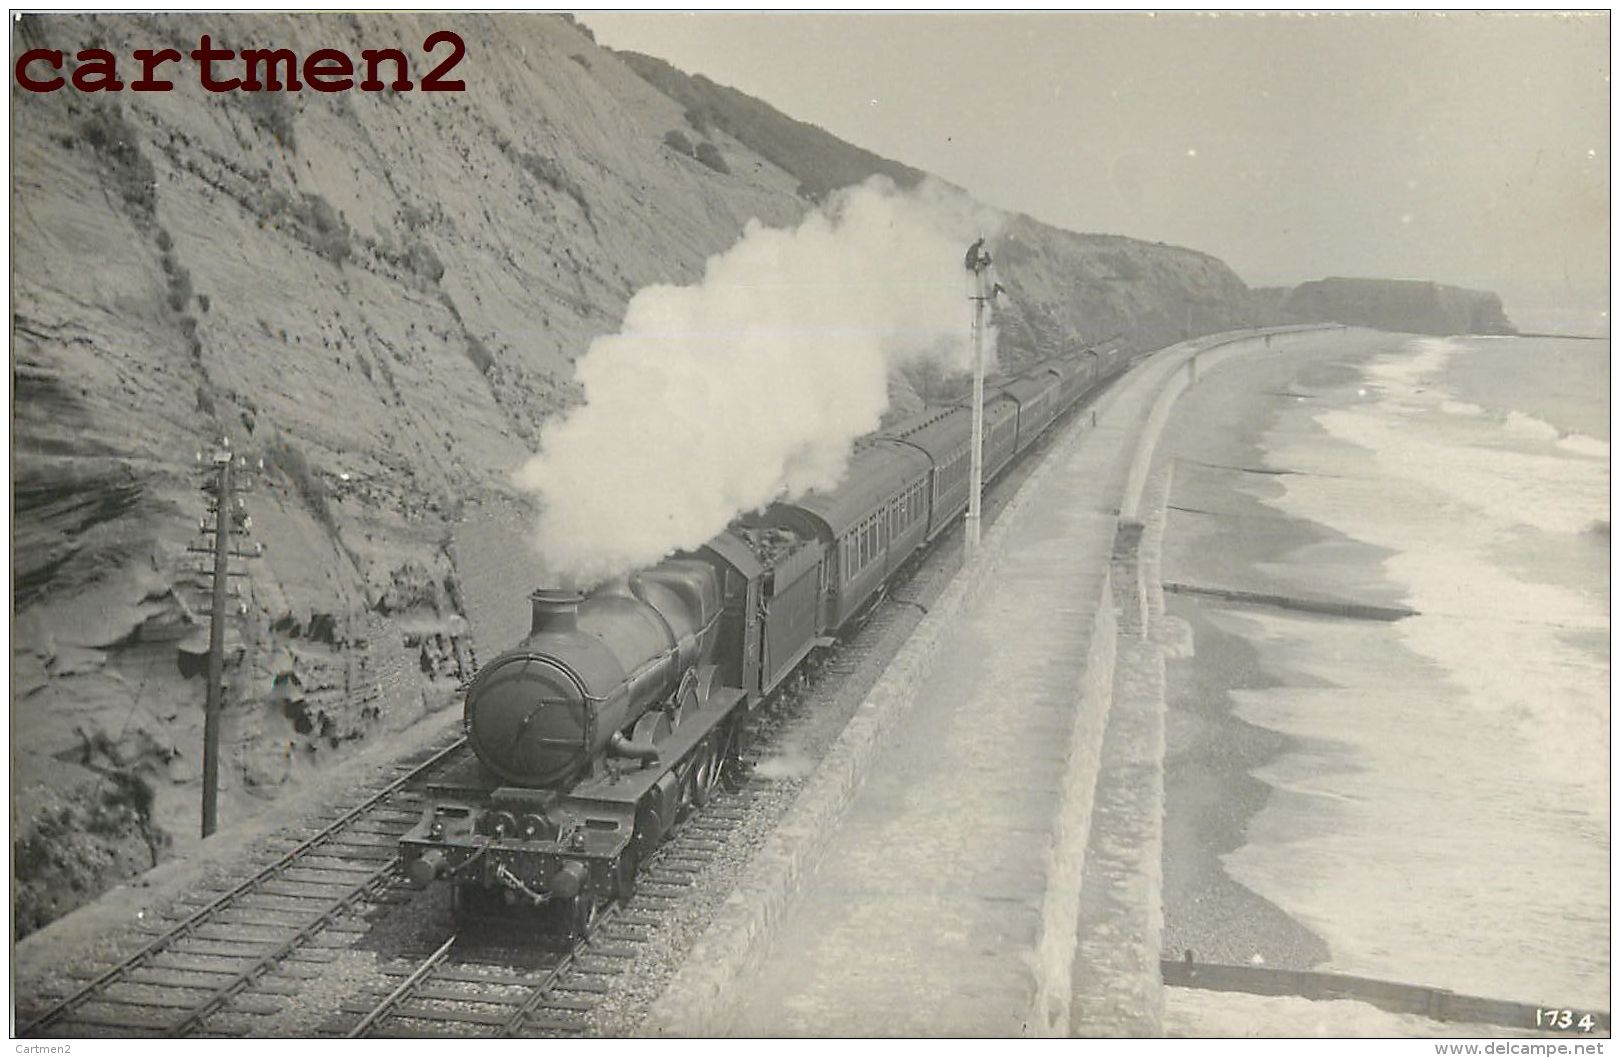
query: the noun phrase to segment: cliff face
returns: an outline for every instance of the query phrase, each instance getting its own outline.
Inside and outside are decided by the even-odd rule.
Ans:
[[[1497,294],[1422,281],[1330,278],[1301,284],[1284,298],[1279,311],[1284,322],[1336,322],[1402,332],[1438,335],[1469,334],[1516,334],[1516,330],[1507,317]]]
[[[997,270],[1011,297],[1000,309],[997,320],[1003,346],[1016,360],[1028,354],[1045,356],[1077,344],[1119,343],[1138,350],[1158,348],[1189,337],[1251,325],[1253,321],[1247,287],[1222,261],[1197,251],[1110,235],[1072,233],[1019,216],[1014,216],[995,244]]]
[[[452,541],[460,522],[503,495],[542,418],[573,398],[572,362],[596,335],[614,330],[630,293],[647,283],[688,281],[754,217],[783,225],[802,213],[793,178],[719,134],[733,172],[724,175],[664,145],[665,131],[682,125],[681,109],[563,20],[544,16],[28,16],[14,27],[14,48],[195,48],[201,32],[226,46],[363,49],[396,44],[416,55],[430,32],[450,27],[466,38],[465,93],[207,94],[187,75],[171,94],[35,95],[14,87],[14,573],[13,704],[19,849],[59,847],[63,828],[101,839],[102,856],[27,857],[16,920],[23,931],[142,864],[149,828],[155,857],[196,833],[207,598],[188,547],[204,505],[192,456],[222,434],[267,465],[247,502],[266,557],[248,563],[230,633],[220,821],[239,819],[302,773],[340,760],[345,747],[447,706],[473,660]],[[526,591],[527,542],[510,540],[510,592]],[[103,800],[133,787],[132,811],[113,820]]]
[[[197,823],[207,601],[190,546],[205,503],[192,457],[221,435],[265,465],[247,502],[266,556],[249,562],[229,629],[220,816],[225,825],[255,811],[301,774],[339,764],[347,748],[452,704],[455,685],[522,631],[520,622],[481,621],[471,585],[521,601],[534,575],[508,475],[530,453],[538,422],[577,398],[571,367],[595,336],[616,330],[629,295],[646,284],[688,282],[755,217],[772,226],[793,223],[823,188],[893,166],[752,103],[746,123],[666,94],[563,18],[528,15],[336,15],[28,16],[13,24],[13,48],[83,49],[194,48],[204,32],[222,47],[403,48],[414,56],[432,31],[452,28],[466,40],[465,93],[207,94],[188,65],[172,93],[33,95],[13,85],[13,737],[19,932],[24,932],[194,839]],[[1014,303],[1001,315],[1008,360],[1117,335],[1143,346],[1243,322],[1243,284],[1211,257],[1115,237],[1073,235],[1015,218],[996,249]]]

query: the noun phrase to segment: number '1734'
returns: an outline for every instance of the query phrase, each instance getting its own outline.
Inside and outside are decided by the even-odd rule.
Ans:
[[[1591,1014],[1581,1014],[1569,1009],[1538,1008],[1536,1012],[1536,1027],[1558,1030],[1578,1030],[1582,1032],[1591,1032],[1596,1024]]]

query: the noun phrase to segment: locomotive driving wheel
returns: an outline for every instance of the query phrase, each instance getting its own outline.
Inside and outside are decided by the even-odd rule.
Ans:
[[[701,807],[723,789],[730,759],[733,742],[733,729],[727,723],[710,735],[694,779],[694,804]]]
[[[694,770],[692,793],[693,806],[700,807],[706,805],[718,786],[720,767],[720,752],[715,737],[711,735],[699,752],[699,758]]]

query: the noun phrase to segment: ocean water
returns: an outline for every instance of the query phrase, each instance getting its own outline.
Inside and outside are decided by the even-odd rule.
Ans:
[[[1284,686],[1238,696],[1243,719],[1294,736],[1298,745],[1258,774],[1275,792],[1250,825],[1250,842],[1224,860],[1231,875],[1320,934],[1332,951],[1331,969],[1528,1002],[1607,1008],[1609,995],[1609,343],[1538,339],[1418,339],[1365,365],[1363,376],[1284,413],[1263,440],[1270,465],[1295,469],[1273,506],[1390,552],[1369,575],[1399,587],[1418,615],[1392,624],[1228,611],[1220,619],[1255,643]]]

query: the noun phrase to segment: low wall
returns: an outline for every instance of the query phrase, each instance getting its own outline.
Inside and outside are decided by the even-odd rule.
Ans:
[[[1317,326],[1280,327],[1261,330],[1214,335],[1188,343],[1183,366],[1173,374],[1150,411],[1147,423],[1134,452],[1124,500],[1121,507],[1121,520],[1136,521],[1140,519],[1139,509],[1148,474],[1159,438],[1172,408],[1181,395],[1198,380],[1201,372],[1207,372],[1242,354],[1286,349],[1291,344],[1330,331],[1344,331],[1343,327],[1335,325],[1329,327]],[[1173,354],[1179,346],[1158,355]]]
[[[1069,1035],[1084,1037],[1141,1038],[1163,1035],[1164,997],[1157,966],[1162,946],[1162,882],[1165,665],[1160,642],[1162,596],[1155,589],[1164,495],[1170,486],[1167,470],[1149,479],[1144,522],[1121,522],[1111,559],[1117,632],[1108,717],[1097,767],[1073,963],[1073,999]]]
[[[1159,960],[1163,923],[1163,848],[1166,685],[1166,655],[1176,649],[1164,624],[1164,591],[1160,570],[1165,517],[1172,476],[1168,467],[1149,480],[1160,436],[1179,398],[1205,374],[1245,354],[1285,350],[1292,344],[1344,328],[1310,326],[1213,336],[1193,343],[1157,395],[1132,455],[1113,558],[1121,642],[1113,706],[1098,782],[1109,787],[1098,794],[1100,812],[1092,839],[1093,853],[1080,903],[1088,915],[1077,937],[1075,1036],[1162,1036],[1165,977]]]
[[[1110,713],[1118,642],[1112,573],[1102,581],[1082,683],[1076,696],[1076,715],[1046,873],[1047,888],[1042,908],[1042,932],[1036,951],[1037,996],[1024,1020],[1027,1036],[1068,1037],[1073,1016],[1075,949],[1081,906],[1076,897],[1083,885],[1104,733]]]

